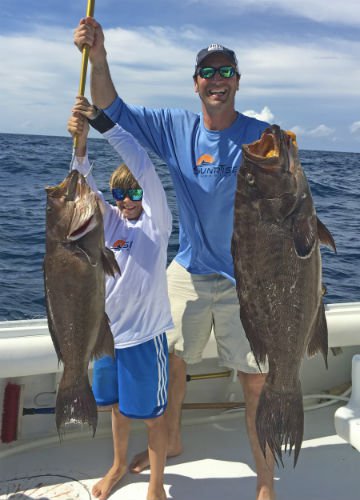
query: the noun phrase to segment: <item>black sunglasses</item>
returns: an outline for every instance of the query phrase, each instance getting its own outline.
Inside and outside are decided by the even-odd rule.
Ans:
[[[222,66],[218,68],[212,67],[208,66],[210,67],[202,67],[197,70],[197,74],[202,78],[206,79],[210,79],[214,77],[214,75],[218,72],[222,78],[230,78],[234,76],[236,72],[235,68],[232,66]]]
[[[119,188],[113,188],[112,191],[113,198],[118,201],[123,201],[127,195],[129,197],[131,201],[141,201],[143,196],[143,190],[139,188],[126,190]]]

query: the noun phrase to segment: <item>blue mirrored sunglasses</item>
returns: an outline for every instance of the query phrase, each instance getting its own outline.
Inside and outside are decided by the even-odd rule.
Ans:
[[[197,73],[201,78],[208,79],[215,77],[213,76],[218,72],[222,78],[230,78],[234,76],[236,72],[235,68],[233,66],[227,65],[229,66],[222,66],[218,68],[212,67],[202,67],[197,70]]]
[[[112,191],[112,195],[115,200],[119,201],[123,201],[127,195],[132,201],[141,201],[143,196],[143,191],[141,188],[124,190],[125,189],[117,188],[113,188]]]

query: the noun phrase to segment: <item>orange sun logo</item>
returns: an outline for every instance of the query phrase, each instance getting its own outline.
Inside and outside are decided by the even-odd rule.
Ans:
[[[124,240],[118,240],[113,244],[113,248],[119,248],[123,247],[126,243],[126,241]]]
[[[197,166],[199,166],[203,163],[214,163],[214,158],[209,154],[202,154],[198,159],[196,163]]]

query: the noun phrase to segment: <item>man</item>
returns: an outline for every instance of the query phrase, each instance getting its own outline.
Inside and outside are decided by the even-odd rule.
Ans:
[[[240,76],[235,52],[215,43],[198,53],[193,77],[195,89],[201,100],[202,113],[196,114],[185,110],[163,109],[157,110],[127,105],[119,98],[112,82],[107,61],[102,28],[93,18],[81,19],[74,35],[75,44],[80,48],[85,44],[90,46],[89,56],[91,64],[91,93],[94,104],[104,110],[109,117],[131,133],[145,146],[150,148],[168,164],[177,196],[180,224],[178,254],[168,268],[168,285],[175,330],[168,333],[170,372],[167,418],[168,428],[168,456],[176,456],[182,452],[180,428],[181,405],[185,396],[186,364],[199,362],[213,327],[221,364],[237,370],[245,398],[247,428],[258,476],[256,500],[274,500],[273,477],[273,460],[269,452],[265,461],[258,444],[255,426],[256,408],[265,378],[256,365],[239,318],[239,305],[234,284],[233,265],[230,249],[233,224],[233,207],[237,173],[241,162],[241,145],[258,139],[268,124],[245,116],[235,110],[235,96],[239,86]],[[136,456],[131,465],[131,471],[138,472],[148,465],[148,455],[144,452]]]

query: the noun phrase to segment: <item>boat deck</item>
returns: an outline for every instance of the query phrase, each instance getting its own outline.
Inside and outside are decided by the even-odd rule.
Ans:
[[[243,412],[200,418],[193,415],[184,419],[183,431],[184,453],[178,457],[169,459],[165,472],[165,488],[169,499],[184,500],[255,500],[256,477],[246,432]],[[0,451],[0,500],[54,499],[79,500],[92,499],[91,488],[110,466],[112,462],[112,446],[111,437],[108,431],[106,435],[99,432],[93,440],[87,432],[72,438],[66,437],[60,444],[56,438],[8,446]],[[293,458],[285,456],[285,467],[275,470],[277,500],[353,500],[359,487],[360,453],[336,435],[334,427],[334,411],[342,404],[337,404],[305,412],[305,436],[297,467],[293,469]],[[139,474],[127,474],[109,498],[113,500],[146,500],[149,470]],[[139,424],[132,430],[128,458],[146,446],[145,428]]]

